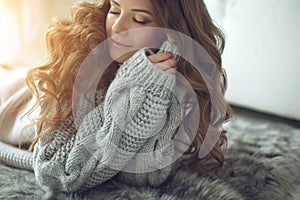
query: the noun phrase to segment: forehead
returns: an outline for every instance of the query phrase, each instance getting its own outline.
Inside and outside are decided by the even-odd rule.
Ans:
[[[110,0],[111,5],[112,4],[116,4],[121,6],[119,7],[125,7],[135,9],[133,8],[143,9],[152,10],[152,7],[151,0]]]

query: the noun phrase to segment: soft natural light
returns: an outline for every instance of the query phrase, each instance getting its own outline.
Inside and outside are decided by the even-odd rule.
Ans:
[[[5,90],[5,88],[13,82],[15,78],[25,73],[24,71],[18,70],[14,70],[14,74],[12,71],[8,71],[1,67],[5,66],[12,61],[14,56],[20,51],[20,40],[19,35],[18,24],[12,8],[17,5],[17,2],[13,0],[14,1],[4,0],[0,0],[0,25],[1,29],[0,34],[0,91]],[[3,101],[2,97],[4,96],[0,95],[0,102]]]
[[[0,63],[4,64],[8,62],[14,58],[12,58],[20,49],[20,40],[19,36],[18,23],[11,7],[15,5],[10,3],[8,6],[7,1],[3,0],[1,0],[0,3],[0,25],[1,29],[0,34]]]
[[[51,18],[56,17],[69,17],[69,10],[71,6],[76,0],[0,0],[0,65],[3,64],[14,67],[21,66],[33,66],[38,64],[46,56],[46,49],[45,34],[48,28]]]

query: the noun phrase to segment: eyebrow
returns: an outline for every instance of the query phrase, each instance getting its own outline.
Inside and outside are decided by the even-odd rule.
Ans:
[[[137,12],[143,12],[148,14],[152,16],[152,13],[147,10],[139,9],[132,9],[132,11]]]
[[[132,11],[137,12],[141,12],[149,14],[149,15],[153,16],[153,15],[150,11],[141,9],[132,9]],[[111,0],[111,3],[116,4],[119,8],[120,6],[120,5],[117,1],[113,0]]]

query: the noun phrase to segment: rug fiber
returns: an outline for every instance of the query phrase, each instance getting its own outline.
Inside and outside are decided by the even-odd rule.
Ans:
[[[249,118],[238,115],[225,126],[228,132],[228,149],[226,153],[224,166],[219,170],[209,175],[199,177],[195,174],[180,168],[173,179],[158,189],[147,187],[132,187],[112,181],[109,181],[83,194],[78,194],[60,199],[103,199],[107,200],[120,199],[141,200],[139,199],[152,200],[158,199],[167,200],[192,199],[215,200],[241,200],[245,199],[266,200],[273,200],[292,199],[292,194],[299,185],[300,173],[300,129],[281,123],[277,123],[265,120]],[[32,172],[11,168],[0,163],[0,199],[42,199],[44,194],[35,183],[34,175]]]

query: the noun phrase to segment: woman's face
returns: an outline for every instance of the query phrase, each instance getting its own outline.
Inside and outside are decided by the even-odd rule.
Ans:
[[[119,63],[122,63],[130,57],[139,49],[143,47],[150,46],[159,46],[162,42],[158,35],[157,31],[149,29],[144,29],[142,28],[157,27],[160,25],[155,18],[150,1],[152,0],[110,0],[110,4],[111,6],[106,18],[106,29],[107,37],[110,38],[109,43],[109,52],[112,59]]]

